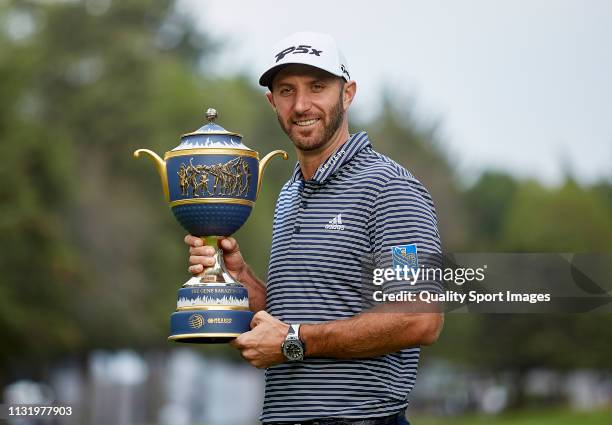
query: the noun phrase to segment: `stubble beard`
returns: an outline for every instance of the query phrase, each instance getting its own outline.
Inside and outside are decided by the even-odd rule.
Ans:
[[[327,143],[341,126],[344,118],[344,113],[342,99],[342,89],[337,102],[331,109],[329,115],[329,123],[325,125],[322,133],[320,137],[313,140],[305,140],[301,137],[292,135],[290,129],[292,123],[284,122],[278,114],[277,115],[278,122],[283,130],[292,141],[296,147],[298,149],[302,151],[311,151],[319,149]]]

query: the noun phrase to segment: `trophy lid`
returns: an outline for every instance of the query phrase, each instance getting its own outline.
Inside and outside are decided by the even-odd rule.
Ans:
[[[219,125],[213,122],[218,116],[217,111],[212,108],[208,108],[205,115],[208,121],[208,123],[193,132],[185,134],[181,136],[181,143],[171,151],[201,148],[220,148],[241,149],[250,151],[252,150],[242,143],[242,135],[237,133],[229,132]]]

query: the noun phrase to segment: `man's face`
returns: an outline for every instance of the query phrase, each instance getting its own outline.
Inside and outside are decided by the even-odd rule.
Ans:
[[[272,91],[269,95],[269,100],[275,108],[279,122],[282,128],[297,148],[303,151],[309,151],[316,150],[324,146],[338,130],[343,121],[345,112],[343,100],[343,84],[340,78],[319,69],[305,65],[289,65],[281,70],[275,77],[272,84]]]

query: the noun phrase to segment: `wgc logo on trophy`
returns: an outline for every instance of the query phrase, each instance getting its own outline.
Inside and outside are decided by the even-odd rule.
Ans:
[[[177,310],[171,316],[171,334],[168,339],[179,342],[206,343],[226,342],[249,330],[253,314],[249,309],[247,290],[226,271],[221,250],[217,248],[217,241],[219,237],[232,235],[246,222],[259,193],[265,168],[271,158],[279,154],[288,159],[287,153],[280,150],[273,151],[260,160],[259,154],[244,145],[240,134],[229,132],[213,122],[218,113],[210,107],[205,113],[209,123],[194,132],[183,135],[178,146],[165,154],[163,160],[151,150],[139,149],[134,152],[136,159],[142,153],[148,154],[154,161],[161,180],[164,195],[176,219],[190,234],[201,237],[206,245],[216,248],[215,265],[188,280],[178,291]]]

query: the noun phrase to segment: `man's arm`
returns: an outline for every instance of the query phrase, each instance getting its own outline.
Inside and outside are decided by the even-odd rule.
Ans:
[[[318,324],[305,324],[300,327],[300,338],[304,343],[307,357],[360,358],[375,357],[398,351],[405,348],[424,345],[431,345],[436,341],[442,329],[444,318],[443,314],[435,311],[429,306],[423,307],[421,312],[403,312],[407,307],[411,308],[415,306],[385,304],[377,306],[367,311],[350,318]]]
[[[435,343],[442,328],[443,315],[435,310],[437,306],[430,305],[426,307],[419,303],[398,303],[380,305],[348,319],[338,320],[317,324],[303,324],[300,328],[300,337],[306,348],[306,357],[359,358],[373,357],[396,352],[404,348]],[[251,323],[252,330],[241,335],[229,344],[240,350],[243,358],[256,367],[264,368],[285,362],[285,358],[281,351],[281,346],[288,332],[289,324],[282,322],[264,311],[260,311],[254,317]]]
[[[266,288],[265,283],[256,276],[248,264],[246,264],[246,268],[234,278],[239,282],[245,286],[248,292],[249,302],[250,311],[257,312],[265,310],[266,306]]]

